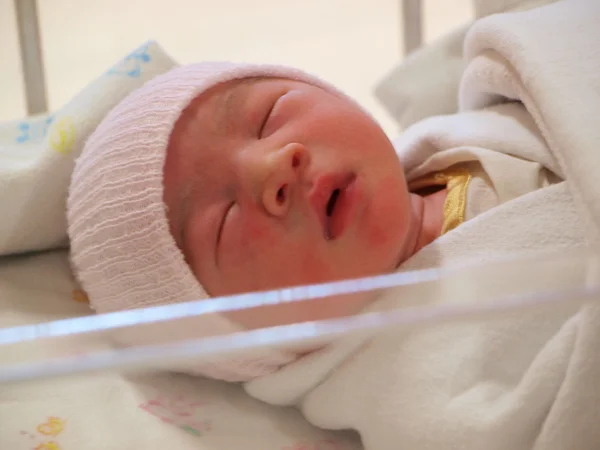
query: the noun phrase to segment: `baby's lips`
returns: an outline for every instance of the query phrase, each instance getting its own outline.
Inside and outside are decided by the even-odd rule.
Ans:
[[[355,178],[354,174],[342,173],[332,173],[317,177],[308,195],[308,199],[311,206],[315,212],[322,228],[324,237],[328,240],[332,238],[331,228],[332,218],[335,215],[335,210],[339,205],[340,197],[342,197],[346,188]],[[332,217],[327,215],[327,206],[333,193],[337,189],[341,190],[338,199],[334,208]]]
[[[333,191],[342,184],[342,177],[334,174],[326,174],[316,178],[311,189],[308,194],[308,201],[317,216],[322,228],[325,239],[329,239],[329,218],[326,213],[326,208]]]
[[[356,181],[356,177],[352,177],[347,184],[340,188],[340,192],[331,216],[328,219],[328,234],[330,239],[336,239],[343,235],[353,219],[356,209],[356,207],[360,200],[360,189]]]

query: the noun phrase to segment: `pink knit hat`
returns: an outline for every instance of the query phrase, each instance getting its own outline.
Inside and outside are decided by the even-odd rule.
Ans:
[[[72,262],[76,276],[88,295],[92,307],[100,313],[203,299],[209,297],[186,263],[170,232],[163,199],[163,171],[169,139],[174,126],[184,109],[198,96],[215,85],[232,80],[253,77],[271,77],[291,79],[315,85],[339,96],[344,95],[328,84],[299,70],[278,66],[254,65],[226,63],[202,63],[177,68],[150,81],[127,97],[111,111],[90,137],[75,165],[67,205],[68,231],[70,237]],[[272,349],[253,356],[252,360],[229,360],[200,367],[192,372],[229,381],[245,381],[274,371],[295,359],[293,353]],[[201,327],[196,321],[193,328],[174,326],[164,333],[176,340],[240,332],[240,327],[217,314],[204,316]],[[148,344],[160,341],[152,333],[134,329],[125,339],[127,344]]]

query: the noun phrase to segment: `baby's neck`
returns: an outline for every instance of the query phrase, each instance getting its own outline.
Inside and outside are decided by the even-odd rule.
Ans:
[[[444,218],[444,205],[447,194],[447,189],[443,189],[423,197],[417,194],[411,194],[411,199],[413,207],[415,222],[414,244],[408,248],[412,248],[411,256],[430,243],[437,239],[441,234]]]

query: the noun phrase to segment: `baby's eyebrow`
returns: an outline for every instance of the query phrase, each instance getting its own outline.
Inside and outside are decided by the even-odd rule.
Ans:
[[[235,132],[237,127],[240,123],[248,98],[249,88],[259,80],[255,78],[249,78],[247,79],[239,80],[229,89],[224,93],[218,104],[215,124],[220,132],[225,135]]]
[[[239,110],[243,106],[246,96],[246,89],[243,87],[247,84],[243,82],[240,82],[235,85],[226,91],[219,103],[216,124],[219,130],[227,134],[234,131],[236,122],[239,115]]]

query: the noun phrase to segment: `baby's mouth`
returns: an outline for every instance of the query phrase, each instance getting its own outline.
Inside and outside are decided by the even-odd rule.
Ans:
[[[326,205],[325,213],[326,217],[325,236],[327,240],[332,240],[331,227],[331,219],[335,209],[338,200],[340,195],[341,190],[342,189],[338,188],[333,190],[329,199]]]
[[[318,179],[313,189],[309,195],[309,199],[317,215],[322,227],[325,239],[328,240],[334,240],[341,236],[348,222],[347,214],[344,213],[351,200],[351,196],[348,195],[348,191],[354,183],[355,176],[351,175],[347,175],[342,177],[322,177]]]
[[[328,202],[326,206],[326,216],[331,217],[332,214],[336,204],[337,199],[339,198],[340,190],[339,188],[333,190]]]

